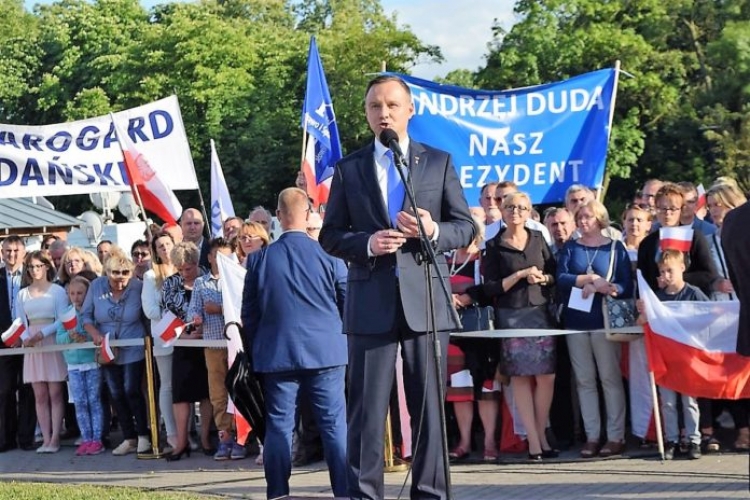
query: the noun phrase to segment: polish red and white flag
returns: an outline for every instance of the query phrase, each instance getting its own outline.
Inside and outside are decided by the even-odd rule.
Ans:
[[[172,190],[163,181],[150,165],[144,155],[140,153],[126,131],[121,128],[115,120],[114,115],[111,116],[123,155],[124,162],[135,200],[141,200],[144,208],[156,215],[168,224],[175,224],[182,214],[182,207]]]
[[[689,396],[716,399],[739,399],[750,398],[750,358],[737,354],[737,342],[739,319],[739,301],[667,302],[661,303],[639,272],[638,276],[640,296],[644,302],[648,323],[644,328],[649,365],[657,384]]]
[[[696,205],[696,209],[699,209],[705,206],[707,201],[706,196],[706,191],[703,185],[704,184],[699,184],[696,189],[698,194],[698,197]]]
[[[691,247],[694,231],[691,226],[678,226],[674,227],[663,227],[659,228],[660,242],[659,241],[661,251],[670,249],[685,252],[689,252]]]
[[[60,319],[62,323],[65,330],[74,330],[77,326],[77,316],[75,308],[72,305],[68,308],[67,308]]]
[[[115,357],[115,354],[111,346],[110,341],[110,333],[106,333],[102,339],[101,348],[101,355],[104,362],[107,363],[114,361]]]
[[[187,324],[170,311],[166,311],[158,322],[153,326],[153,335],[161,340],[163,347],[169,347],[174,341],[178,339],[183,332]]]
[[[21,338],[23,334],[26,330],[25,326],[20,318],[16,318],[11,325],[6,331],[2,333],[1,338],[3,343],[8,347],[12,346]]]

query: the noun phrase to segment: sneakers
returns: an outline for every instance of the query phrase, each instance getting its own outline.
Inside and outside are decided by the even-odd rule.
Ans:
[[[81,443],[80,443],[75,452],[76,457],[77,456],[81,456],[88,455],[88,451],[90,447],[90,442],[83,442]]]
[[[219,442],[218,448],[217,452],[213,456],[214,460],[219,461],[225,461],[230,459],[232,454],[233,442]]]
[[[137,452],[138,448],[137,441],[136,439],[126,439],[118,446],[112,450],[112,454],[116,456],[123,456],[128,454]]]
[[[677,448],[677,443],[673,442],[667,442],[664,446],[664,460],[673,460],[675,455],[675,452]]]
[[[91,441],[90,443],[89,441],[89,446],[87,451],[87,455],[97,455],[103,453],[105,450],[103,443],[100,441]]]
[[[242,446],[235,442],[233,442],[231,448],[231,454],[230,456],[232,460],[236,460],[245,459],[247,455],[246,447]]]
[[[139,436],[137,442],[137,453],[141,454],[142,453],[148,453],[152,451],[151,440],[146,436]]]
[[[700,459],[702,456],[701,452],[700,445],[695,443],[690,443],[688,449],[687,455],[689,459],[693,460]]]

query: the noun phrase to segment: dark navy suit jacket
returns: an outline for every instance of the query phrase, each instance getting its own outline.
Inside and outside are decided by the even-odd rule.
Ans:
[[[424,332],[431,328],[426,317],[427,303],[424,266],[419,255],[422,248],[417,239],[409,239],[397,253],[378,257],[368,257],[368,244],[370,236],[377,231],[391,227],[389,216],[377,181],[374,160],[374,143],[340,160],[335,169],[325,217],[320,235],[320,243],[327,252],[349,262],[346,309],[344,315],[345,332],[356,334],[383,334],[392,329],[396,315],[396,267],[398,267],[398,279],[402,306],[407,323],[412,331]],[[446,281],[449,275],[444,252],[467,246],[474,236],[474,224],[452,161],[448,153],[411,140],[409,148],[409,173],[413,182],[417,207],[429,210],[433,220],[439,224],[439,235],[435,247],[439,266]],[[433,272],[437,330],[446,331],[461,328],[454,321],[450,309],[452,305],[445,300],[436,276]],[[405,196],[403,209],[411,207]]]
[[[300,231],[284,232],[276,241],[248,257],[241,313],[245,346],[251,352],[255,371],[265,373],[317,369],[347,364],[347,342],[343,332],[341,315],[346,293],[346,267],[343,262],[325,253],[319,243]]]

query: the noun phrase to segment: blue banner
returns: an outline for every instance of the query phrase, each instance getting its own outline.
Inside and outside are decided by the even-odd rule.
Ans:
[[[556,203],[564,200],[565,191],[571,184],[582,184],[596,190],[603,183],[616,75],[614,68],[580,75],[565,81],[506,91],[476,90],[441,84],[400,74],[412,90],[415,113],[409,124],[409,135],[415,139],[451,153],[469,204],[478,206],[481,186],[494,181],[512,181],[531,196],[533,204]]]

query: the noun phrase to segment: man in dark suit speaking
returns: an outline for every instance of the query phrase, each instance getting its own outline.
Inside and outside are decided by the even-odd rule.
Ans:
[[[263,456],[268,499],[289,496],[289,479],[291,472],[291,452],[297,396],[300,390],[305,392],[311,404],[320,431],[334,497],[346,496],[346,429],[344,384],[347,359],[346,339],[342,333],[341,311],[344,303],[346,270],[343,262],[326,254],[317,242],[306,234],[306,220],[310,212],[306,193],[299,188],[288,188],[279,194],[277,215],[284,233],[275,242],[248,257],[241,313],[245,346],[252,355],[255,371],[261,373],[266,406],[266,436]]]
[[[397,134],[400,147],[405,154],[415,191],[417,212],[439,258],[438,265],[446,278],[448,274],[443,252],[468,245],[473,237],[473,222],[449,154],[409,139],[407,125],[414,112],[410,89],[401,78],[386,75],[377,77],[368,84],[365,99],[365,110],[368,123],[376,138],[374,142],[341,160],[335,168],[326,214],[319,240],[326,252],[349,262],[344,328],[349,340],[348,435],[348,485],[350,498],[380,499],[384,497],[383,477],[385,421],[394,374],[397,346],[401,344],[404,363],[404,382],[414,441],[411,498],[445,498],[446,487],[441,448],[441,424],[437,407],[443,403],[438,397],[432,348],[425,332],[433,330],[427,307],[426,278],[415,216],[394,166],[393,154],[376,139],[387,128]],[[450,311],[452,305],[446,301],[433,270],[435,313],[441,348],[444,374],[449,331],[457,328]]]

